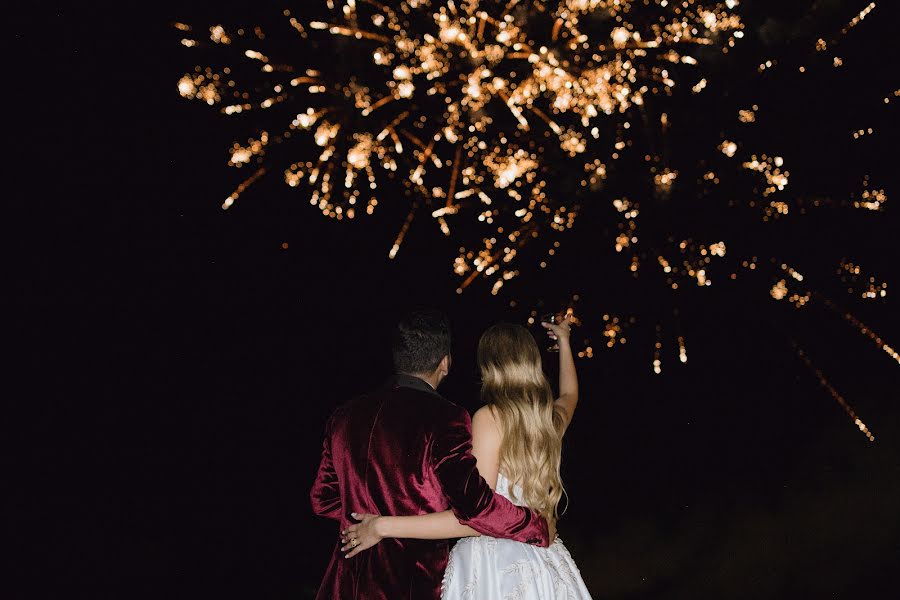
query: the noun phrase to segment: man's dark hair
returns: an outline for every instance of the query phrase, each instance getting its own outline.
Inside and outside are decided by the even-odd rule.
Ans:
[[[443,357],[450,354],[451,342],[450,324],[446,314],[436,310],[418,310],[407,314],[398,323],[394,331],[392,349],[395,372],[415,374],[430,373],[436,369]]]

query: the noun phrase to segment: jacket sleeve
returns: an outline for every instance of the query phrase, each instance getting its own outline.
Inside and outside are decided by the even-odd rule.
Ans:
[[[431,464],[454,513],[462,523],[485,535],[512,540],[545,547],[549,545],[548,525],[545,520],[532,510],[514,505],[501,495],[495,495],[476,467],[476,460],[472,453],[471,420],[467,412],[458,406],[446,422],[439,425],[433,435],[431,453]]]
[[[338,478],[334,467],[332,455],[332,437],[335,415],[332,416],[327,423],[321,459],[318,471],[310,493],[310,498],[313,511],[316,515],[337,520],[341,520],[343,512]]]

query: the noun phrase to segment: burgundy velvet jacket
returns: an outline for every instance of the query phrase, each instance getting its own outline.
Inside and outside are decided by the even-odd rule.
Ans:
[[[354,399],[336,410],[327,426],[321,463],[310,497],[315,514],[340,521],[340,530],[352,523],[350,512],[400,516],[425,514],[452,509],[460,521],[483,534],[547,547],[548,533],[546,521],[530,510],[516,506],[493,492],[476,470],[476,461],[471,452],[471,420],[466,410],[442,398],[424,380],[399,374],[384,390]],[[412,600],[437,599],[449,554],[449,540],[388,539],[350,559],[344,559],[338,534],[332,557],[318,592],[317,599]]]

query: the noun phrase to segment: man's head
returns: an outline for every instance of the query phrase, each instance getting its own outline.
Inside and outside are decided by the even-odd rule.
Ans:
[[[436,388],[449,372],[451,339],[449,319],[442,312],[435,310],[419,310],[407,314],[398,323],[394,331],[392,347],[394,365],[396,372],[417,376],[425,380]]]

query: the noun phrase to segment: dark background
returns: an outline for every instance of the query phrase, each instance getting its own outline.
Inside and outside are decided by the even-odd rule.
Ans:
[[[12,89],[23,94],[22,109],[8,114],[15,176],[10,205],[31,217],[12,233],[8,329],[18,351],[14,371],[28,380],[17,402],[38,417],[9,433],[17,464],[34,484],[11,489],[16,546],[30,598],[60,585],[69,597],[312,597],[332,548],[335,527],[311,516],[306,496],[316,468],[324,420],[337,403],[379,384],[389,373],[389,330],[396,316],[416,304],[443,307],[455,322],[454,370],[441,392],[472,410],[479,406],[473,344],[486,325],[512,316],[505,302],[476,289],[459,297],[432,231],[414,227],[396,262],[386,258],[397,224],[382,216],[349,224],[327,221],[276,177],[266,178],[226,213],[218,207],[236,181],[225,165],[225,150],[237,136],[213,111],[180,100],[174,82],[194,64],[169,27],[175,19],[205,24],[257,14],[240,2],[211,5],[53,9],[12,19],[18,51],[11,72]],[[896,364],[855,329],[821,307],[798,311],[771,301],[764,279],[743,278],[689,297],[681,307],[690,360],[682,367],[669,345],[661,377],[651,374],[652,322],[660,312],[658,299],[622,292],[599,297],[638,317],[635,342],[579,363],[583,402],[565,443],[564,472],[571,503],[559,528],[595,598],[860,598],[893,587],[900,541],[900,419]],[[773,130],[804,117],[798,129],[778,140],[799,177],[828,182],[835,164],[871,163],[888,189],[888,209],[876,218],[846,209],[814,215],[770,247],[810,267],[822,257],[820,287],[896,346],[900,343],[893,298],[870,304],[854,299],[831,273],[839,257],[849,255],[893,285],[896,281],[892,113],[867,114],[861,98],[878,100],[897,87],[887,6],[880,6],[840,49],[856,85],[838,88],[828,77],[793,91],[790,79],[772,84]],[[598,267],[582,262],[575,251],[521,292],[523,297],[565,297]],[[802,346],[878,437],[871,445],[790,348],[791,338]],[[747,0],[748,20],[767,31],[803,29],[803,10]],[[825,152],[820,144],[874,120],[879,127],[864,156],[848,144]],[[865,3],[833,2],[839,16],[846,23]],[[32,488],[41,499],[39,510],[25,496]],[[748,55],[770,52],[752,40]],[[585,235],[575,248],[597,242]],[[749,86],[733,75],[735,90]]]

